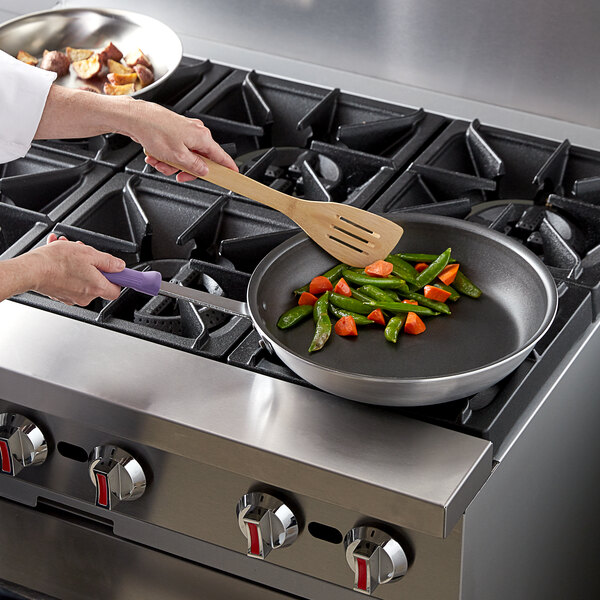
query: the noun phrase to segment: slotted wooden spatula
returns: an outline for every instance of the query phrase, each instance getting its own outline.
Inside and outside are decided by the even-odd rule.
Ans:
[[[168,163],[173,167],[280,211],[300,226],[310,238],[330,254],[342,262],[352,266],[363,267],[379,259],[383,259],[393,250],[403,233],[403,227],[382,217],[348,205],[333,202],[329,203],[301,199],[282,193],[210,160],[202,156],[209,169],[208,175],[202,176],[191,172],[174,163]]]

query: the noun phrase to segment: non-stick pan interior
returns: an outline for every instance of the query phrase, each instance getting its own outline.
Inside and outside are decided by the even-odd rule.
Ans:
[[[484,291],[480,299],[462,297],[457,303],[449,303],[453,315],[425,318],[427,332],[416,336],[402,333],[396,345],[385,341],[382,326],[361,327],[357,338],[342,338],[333,333],[325,349],[310,355],[308,349],[314,330],[312,319],[293,329],[282,331],[275,326],[279,316],[296,303],[291,290],[303,285],[335,264],[335,260],[308,239],[291,240],[272,253],[258,268],[253,275],[249,291],[250,308],[259,327],[268,338],[302,359],[336,371],[381,378],[425,378],[449,376],[479,369],[502,360],[526,346],[549,321],[550,302],[553,295],[553,282],[539,261],[516,242],[472,223],[446,218],[411,215],[398,219],[406,230],[395,251],[438,253],[449,247],[466,275]]]

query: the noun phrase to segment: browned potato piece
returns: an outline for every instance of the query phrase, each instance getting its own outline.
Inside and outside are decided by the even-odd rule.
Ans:
[[[93,77],[98,74],[102,66],[99,58],[97,54],[93,54],[90,58],[72,63],[73,68],[78,77],[82,79],[89,79]]]
[[[109,73],[107,77],[110,84],[117,85],[121,85],[131,83],[135,83],[138,77],[137,73],[118,74],[120,73]]]
[[[150,84],[154,81],[154,76],[151,70],[145,66],[140,64],[134,65],[134,70],[137,74],[142,85],[144,87]]]
[[[111,41],[99,54],[100,60],[104,65],[109,60],[119,61],[123,58],[123,54]]]
[[[59,77],[66,75],[69,71],[70,62],[66,54],[58,51],[44,51],[44,54],[40,66],[43,69],[56,72]]]
[[[107,63],[110,72],[120,74],[130,74],[134,72],[132,68],[114,60],[108,59]]]
[[[131,83],[122,85],[115,85],[108,83],[104,83],[104,93],[108,95],[127,95],[133,93],[135,90],[135,84]]]
[[[149,60],[139,48],[127,54],[124,59],[126,64],[132,67],[138,64],[140,64],[148,68],[151,68],[151,64]]]
[[[93,55],[94,51],[89,49],[79,49],[68,47],[66,49],[66,54],[69,59],[71,63],[76,62],[87,59]]]
[[[16,58],[21,61],[24,62],[29,65],[35,66],[39,63],[38,59],[27,52],[22,50],[21,49],[18,53]]]

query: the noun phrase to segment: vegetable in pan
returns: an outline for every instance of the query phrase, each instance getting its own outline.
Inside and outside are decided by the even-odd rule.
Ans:
[[[391,255],[362,269],[352,268],[344,264],[339,264],[293,292],[298,298],[297,304],[279,318],[277,325],[280,329],[290,329],[307,319],[312,313],[315,326],[313,339],[308,349],[310,353],[323,349],[333,330],[340,337],[358,337],[358,327],[379,325],[384,327],[384,339],[393,344],[397,343],[401,332],[417,336],[427,330],[423,318],[451,314],[447,301],[456,302],[463,296],[479,298],[483,292],[461,272],[459,262],[451,256],[451,248],[439,254],[405,253]],[[336,319],[333,327],[330,315]]]

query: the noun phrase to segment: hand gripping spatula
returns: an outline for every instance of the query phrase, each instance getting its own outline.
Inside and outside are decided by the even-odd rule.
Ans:
[[[198,175],[174,163],[166,164],[275,209],[286,215],[303,229],[307,235],[326,251],[341,262],[357,267],[364,267],[379,259],[383,259],[393,250],[403,233],[402,227],[378,215],[342,203],[313,201],[296,198],[280,192],[210,160],[202,156],[203,161],[208,165],[209,171],[207,175]]]

